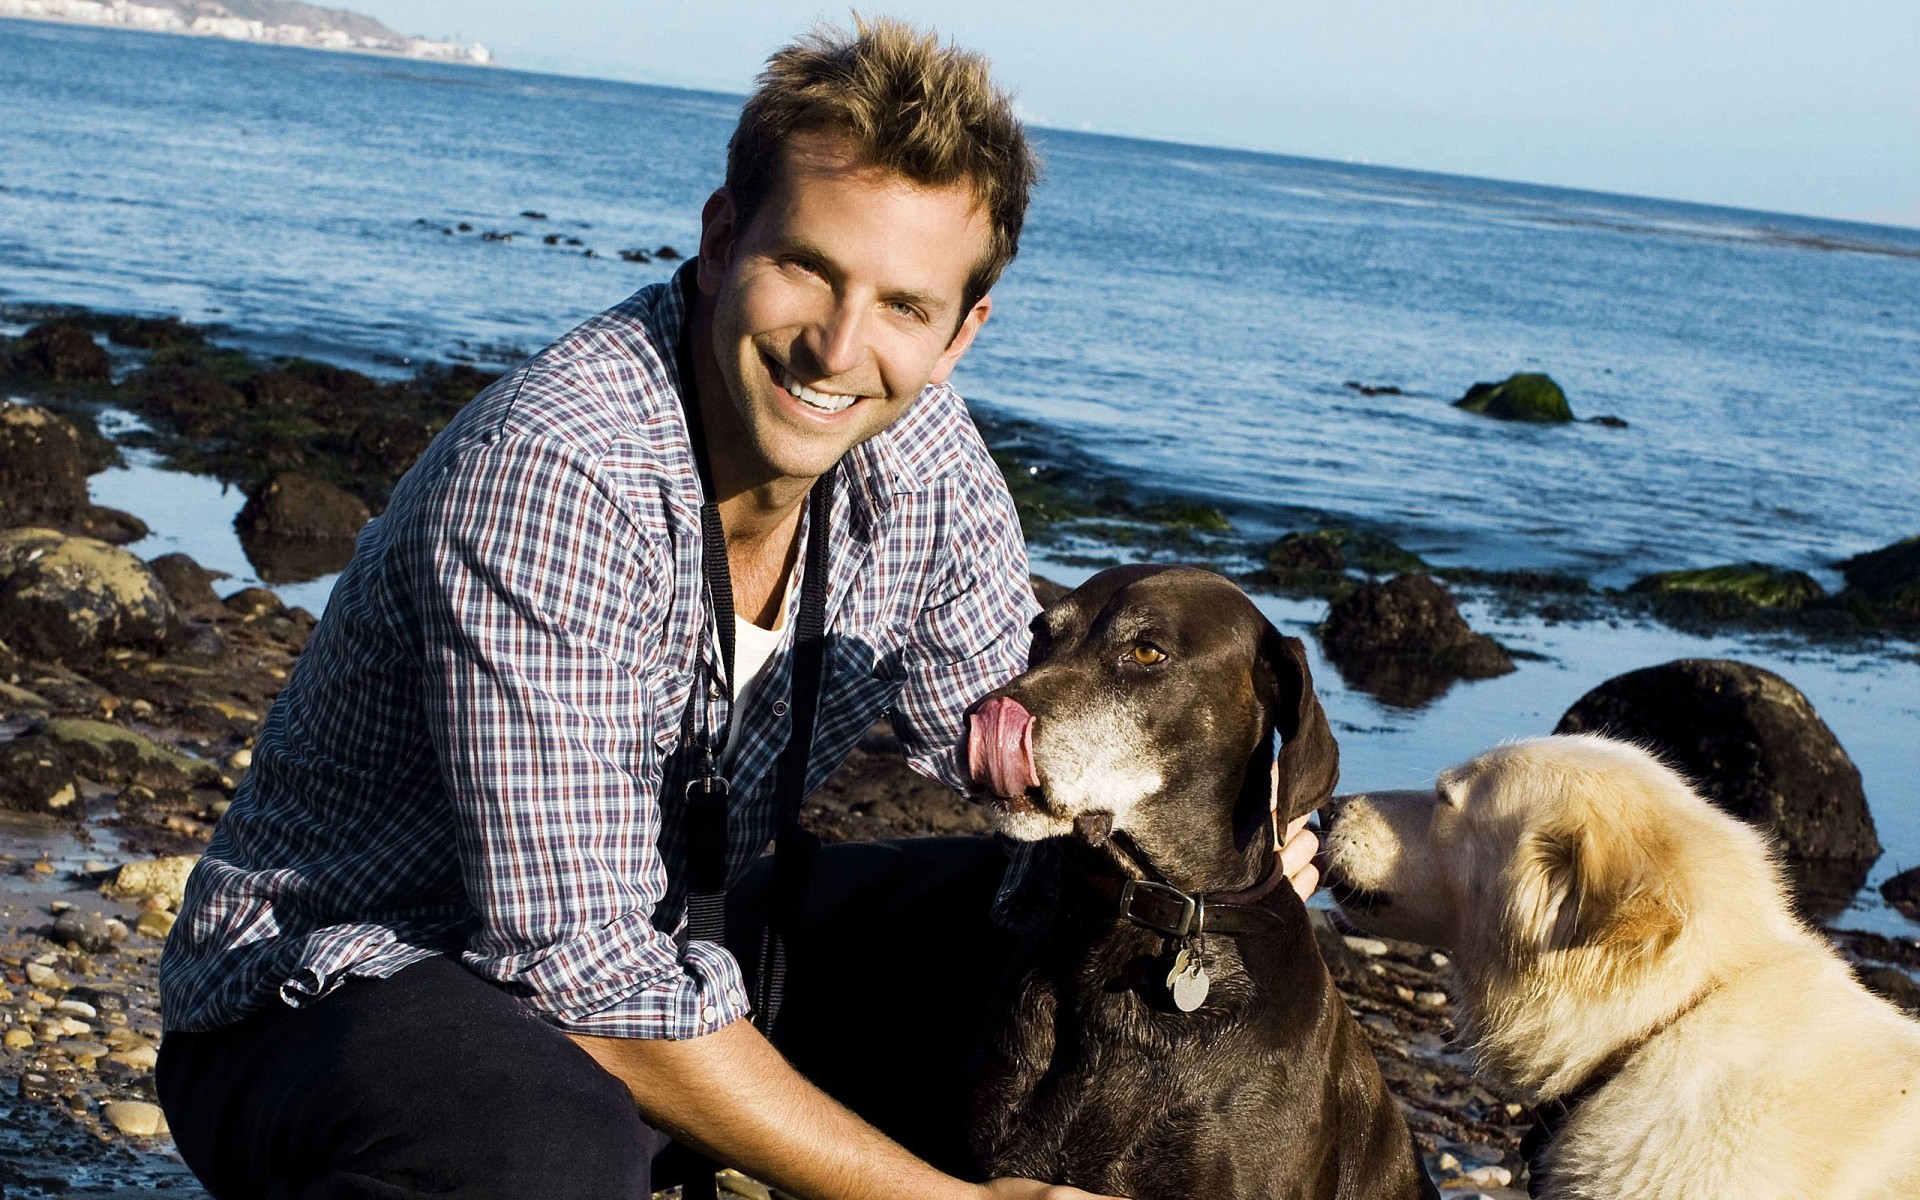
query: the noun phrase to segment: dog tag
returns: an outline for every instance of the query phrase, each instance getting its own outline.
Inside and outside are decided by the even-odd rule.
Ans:
[[[1210,989],[1210,977],[1201,965],[1196,962],[1191,964],[1173,980],[1171,990],[1176,1007],[1185,1012],[1192,1012],[1204,1003]]]

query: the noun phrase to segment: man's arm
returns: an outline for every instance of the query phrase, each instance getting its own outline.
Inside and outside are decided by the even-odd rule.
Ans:
[[[643,1115],[679,1140],[791,1194],[815,1200],[1103,1200],[1078,1189],[1007,1178],[984,1185],[970,1184],[936,1171],[809,1083],[797,1073],[749,1022],[739,1020],[714,1034],[680,1041],[572,1036],[603,1068],[627,1085]]]

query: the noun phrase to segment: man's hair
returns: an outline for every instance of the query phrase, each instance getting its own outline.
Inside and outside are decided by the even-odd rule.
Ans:
[[[853,34],[823,25],[771,56],[729,142],[726,179],[740,228],[750,222],[775,186],[783,147],[796,133],[835,130],[851,136],[864,163],[893,173],[924,187],[967,184],[990,221],[989,248],[968,279],[964,309],[986,294],[1016,254],[1029,193],[1040,171],[1007,93],[995,86],[983,56],[940,44],[937,36],[895,19],[864,20],[856,15]]]

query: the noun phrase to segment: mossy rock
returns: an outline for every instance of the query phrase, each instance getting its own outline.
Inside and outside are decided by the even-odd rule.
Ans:
[[[1483,382],[1474,384],[1460,400],[1454,402],[1454,407],[1504,420],[1538,423],[1565,423],[1575,420],[1563,389],[1544,373],[1518,373],[1497,384]]]
[[[38,723],[22,741],[36,742],[54,748],[75,773],[106,784],[136,784],[156,790],[183,790],[198,786],[222,786],[225,782],[218,766],[160,744],[136,732],[102,721],[73,718],[53,718]]]
[[[43,408],[0,402],[0,525],[19,525],[49,514],[63,514],[89,506],[87,463],[79,435],[71,424]]]
[[[95,342],[91,333],[77,324],[64,321],[52,321],[33,326],[16,344],[12,357],[14,368],[41,376],[57,384],[106,383],[111,377],[111,361],[108,353]]]
[[[1142,519],[1162,525],[1170,529],[1190,530],[1195,532],[1222,533],[1231,532],[1231,521],[1216,507],[1185,500],[1169,500],[1145,506],[1140,513]]]
[[[1735,616],[1757,609],[1793,612],[1825,597],[1824,589],[1805,572],[1750,562],[1705,568],[1656,573],[1637,580],[1627,589],[1630,593],[1648,595],[1670,602],[1678,601],[1705,616]]]
[[[1276,569],[1334,571],[1357,569],[1369,575],[1382,576],[1421,572],[1429,569],[1424,560],[1380,535],[1366,531],[1337,527],[1314,531],[1290,533],[1269,547],[1266,557],[1268,564]]]
[[[1907,621],[1920,621],[1920,535],[1850,558],[1836,564],[1847,581],[1848,589],[1843,595],[1850,600],[1864,600],[1888,616]]]
[[[21,653],[85,663],[114,647],[157,647],[164,644],[179,620],[175,609],[155,574],[138,557],[93,538],[67,536],[52,529],[30,527],[0,532],[0,636]]]

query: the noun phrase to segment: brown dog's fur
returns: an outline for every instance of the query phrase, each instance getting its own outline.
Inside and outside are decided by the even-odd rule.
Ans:
[[[1441,774],[1433,791],[1360,795],[1337,800],[1327,840],[1327,877],[1350,919],[1371,932],[1450,948],[1460,977],[1460,1023],[1489,1073],[1538,1103],[1590,1088],[1545,1152],[1547,1185],[1533,1194],[1555,1200],[1890,1200],[1920,1196],[1920,1026],[1865,990],[1827,942],[1792,916],[1779,872],[1760,833],[1709,804],[1649,753],[1626,743],[1581,734],[1509,744]]]
[[[1303,903],[1284,881],[1263,900],[1271,929],[1191,938],[1213,979],[1198,1011],[1178,1011],[1165,982],[1175,947],[1161,933],[1117,920],[1115,906],[1095,900],[1089,876],[1156,879],[1194,894],[1246,889],[1276,870],[1276,823],[1318,807],[1336,783],[1338,755],[1297,639],[1283,637],[1223,578],[1191,569],[1132,567],[1104,572],[1048,609],[1037,625],[1030,670],[989,697],[1010,697],[1031,713],[1032,757],[1040,787],[990,800],[1003,833],[1040,844],[1058,874],[1059,910],[1030,945],[976,1099],[975,1141],[983,1171],[1048,1179],[1143,1200],[1383,1199],[1435,1195],[1415,1155],[1406,1125],[1321,961]],[[1278,810],[1269,784],[1276,730],[1282,738]]]

